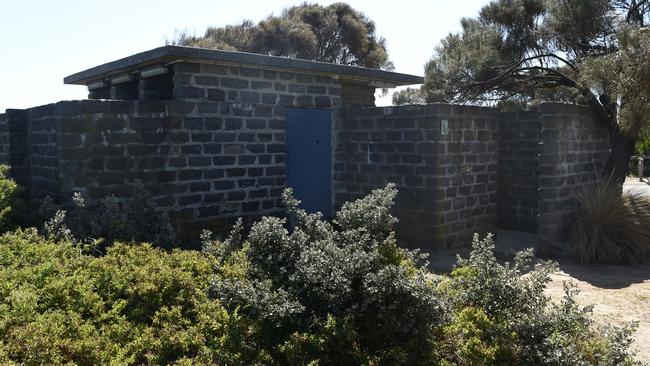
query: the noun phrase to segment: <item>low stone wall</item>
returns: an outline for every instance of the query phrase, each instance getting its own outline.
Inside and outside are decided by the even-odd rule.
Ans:
[[[496,110],[488,108],[436,104],[432,105],[358,109],[343,111],[335,126],[334,185],[335,207],[348,200],[363,196],[373,189],[391,182],[396,184],[399,190],[395,212],[400,221],[398,229],[400,238],[414,246],[430,248],[440,248],[466,244],[474,232],[496,231],[497,218],[497,186],[498,122]],[[444,131],[445,122],[449,131]]]
[[[554,243],[568,238],[571,223],[577,213],[577,202],[573,196],[580,190],[587,188],[597,182],[608,158],[610,145],[608,131],[599,124],[596,117],[589,107],[555,103],[545,103],[540,106],[539,115],[542,141],[540,147],[539,163],[540,175],[539,179],[538,230],[541,241],[540,250],[552,254]]]

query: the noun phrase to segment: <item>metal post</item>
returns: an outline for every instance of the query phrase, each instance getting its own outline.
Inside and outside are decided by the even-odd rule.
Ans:
[[[644,158],[640,156],[638,158],[638,171],[639,181],[643,181],[644,163]]]

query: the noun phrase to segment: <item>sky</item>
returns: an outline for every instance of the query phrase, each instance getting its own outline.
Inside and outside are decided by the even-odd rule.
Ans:
[[[283,8],[300,4],[304,0],[155,0],[0,0],[0,105],[0,113],[9,108],[26,108],[63,100],[85,99],[88,91],[85,86],[63,84],[63,77],[91,67],[163,45],[166,38],[171,39],[176,29],[183,29],[201,36],[208,26],[221,26],[240,22],[244,19],[259,21],[272,13],[279,14]],[[424,75],[424,65],[431,56],[437,43],[449,33],[460,30],[460,18],[476,16],[480,9],[489,0],[409,0],[393,1],[367,0],[347,0],[351,6],[363,12],[376,23],[377,34],[387,39],[388,52],[397,72]],[[377,98],[377,105],[390,105],[390,96]],[[313,0],[309,2],[326,5],[335,1]]]

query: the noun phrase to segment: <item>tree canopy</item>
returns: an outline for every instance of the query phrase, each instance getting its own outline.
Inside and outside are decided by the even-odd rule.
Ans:
[[[424,97],[421,92],[419,88],[412,88],[408,87],[408,88],[396,91],[392,95],[392,104],[395,105],[419,104],[423,104],[425,102]]]
[[[442,101],[484,104],[496,104],[504,101],[527,104],[550,100],[582,103],[590,105],[610,132],[612,152],[605,172],[620,178],[628,172],[627,164],[637,138],[646,133],[650,126],[650,65],[647,61],[650,54],[650,31],[647,27],[650,16],[650,0],[496,0],[483,7],[476,18],[461,19],[461,33],[450,34],[437,46],[433,57],[426,66],[426,81],[422,91],[427,101]]]
[[[360,12],[345,3],[336,3],[326,6],[305,3],[285,9],[279,16],[271,15],[257,24],[247,19],[240,24],[217,27],[209,27],[202,37],[191,36],[186,32],[178,32],[170,43],[178,45],[248,52],[350,65],[355,65],[373,68],[392,69],[392,64],[389,60],[384,38],[377,36],[374,22]]]

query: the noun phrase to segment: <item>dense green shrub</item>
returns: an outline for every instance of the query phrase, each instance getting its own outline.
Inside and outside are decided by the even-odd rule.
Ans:
[[[451,364],[464,365],[635,365],[634,359],[628,350],[631,340],[632,325],[623,328],[597,327],[590,318],[591,307],[580,308],[573,299],[577,291],[565,283],[565,297],[560,303],[552,303],[544,293],[545,286],[550,280],[549,274],[556,268],[552,263],[534,263],[532,250],[518,253],[513,264],[497,262],[494,255],[494,245],[491,235],[481,241],[475,234],[472,253],[468,259],[460,259],[450,278],[439,285],[443,295],[451,304],[452,320],[443,330],[443,355]]]
[[[11,228],[14,224],[14,217],[16,216],[16,212],[22,208],[22,201],[18,199],[18,197],[20,190],[18,186],[14,180],[10,179],[7,175],[9,168],[7,165],[0,165],[0,232],[4,232]]]
[[[637,192],[621,192],[621,186],[607,179],[599,182],[595,186],[577,193],[577,198],[580,210],[571,228],[571,235],[570,240],[572,244],[574,257],[580,263],[605,264],[617,264],[640,263],[644,262],[650,253],[650,199]]]
[[[169,253],[144,245],[114,244],[102,258],[81,254],[77,247],[68,242],[52,242],[38,235],[35,230],[29,228],[0,236],[0,364],[55,365],[72,363],[82,365],[115,364],[126,365],[183,363],[188,364],[249,364],[261,357],[247,339],[251,326],[235,312],[228,313],[217,301],[209,300],[205,292],[213,269],[210,259],[194,251],[174,251]]]

